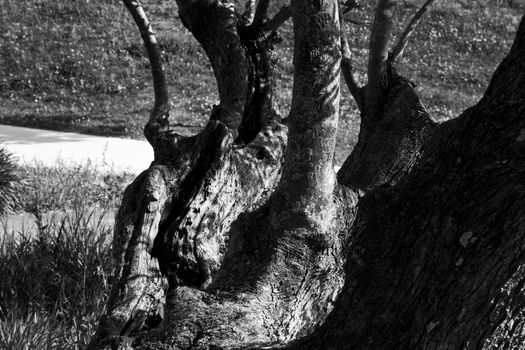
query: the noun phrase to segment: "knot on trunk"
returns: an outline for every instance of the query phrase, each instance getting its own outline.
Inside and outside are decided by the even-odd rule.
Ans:
[[[389,79],[389,87],[385,91],[384,102],[380,109],[376,106],[367,106],[363,113],[360,133],[358,142],[338,173],[338,181],[351,188],[361,192],[367,192],[377,187],[385,184],[394,185],[410,171],[420,157],[423,142],[435,124],[430,118],[426,109],[421,102],[410,81],[398,75],[394,72]]]

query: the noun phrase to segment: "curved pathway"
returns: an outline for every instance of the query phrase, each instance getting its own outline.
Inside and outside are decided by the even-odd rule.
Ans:
[[[147,141],[95,136],[10,126],[0,125],[0,146],[4,147],[14,155],[20,163],[37,163],[47,166],[51,166],[59,160],[69,163],[84,164],[89,162],[104,171],[127,172],[137,174],[148,168],[153,159],[153,150]]]

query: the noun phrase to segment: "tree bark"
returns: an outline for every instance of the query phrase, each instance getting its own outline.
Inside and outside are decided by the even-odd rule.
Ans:
[[[362,90],[362,124],[358,143],[336,178],[332,165],[339,112],[339,82],[342,44],[338,0],[293,0],[291,4],[295,36],[293,101],[288,123],[288,137],[273,106],[272,46],[276,34],[263,30],[266,1],[261,1],[255,26],[241,24],[229,0],[178,0],[181,18],[207,52],[217,78],[221,101],[201,134],[186,138],[164,131],[154,137],[155,162],[127,188],[115,227],[114,250],[117,263],[113,292],[91,347],[121,349],[247,349],[251,348],[344,349],[473,349],[520,348],[524,341],[524,278],[525,136],[525,20],[520,27],[514,47],[496,72],[483,99],[457,119],[435,126],[409,81],[398,75],[387,54],[389,22],[375,34],[370,48],[378,48],[371,61],[373,79]],[[376,21],[388,15],[394,1],[380,1]]]
[[[275,54],[272,47],[278,36],[272,32],[252,30],[239,21],[230,1],[202,1],[179,2],[181,18],[206,50],[217,78],[221,103],[215,107],[209,122],[200,134],[190,137],[183,137],[173,133],[164,125],[158,128],[151,122],[145,130],[154,149],[155,159],[150,168],[140,175],[126,190],[116,221],[114,237],[114,254],[117,266],[106,314],[101,319],[99,328],[91,343],[90,348],[102,348],[106,345],[125,346],[134,335],[157,326],[165,316],[166,291],[185,284],[198,289],[207,286],[220,266],[229,238],[230,227],[241,213],[254,210],[261,206],[272,192],[280,176],[286,136],[286,129],[273,103]],[[148,34],[153,36],[148,24]]]
[[[378,0],[370,40],[368,72],[368,84],[360,89],[353,79],[351,58],[345,34],[341,35],[343,43],[343,55],[342,64],[345,81],[361,112],[361,121],[358,142],[338,173],[338,182],[362,194],[382,185],[394,185],[406,176],[418,161],[423,143],[429,133],[433,129],[434,124],[410,81],[398,74],[393,62],[389,60],[388,50],[393,24],[393,10],[396,0]]]
[[[343,283],[341,250],[344,246],[345,234],[352,220],[356,196],[341,186],[335,186],[335,176],[332,164],[339,104],[339,60],[340,44],[337,0],[324,2],[320,7],[316,1],[292,3],[297,44],[294,101],[304,101],[293,106],[289,119],[290,139],[284,157],[287,167],[283,171],[278,187],[264,205],[239,217],[229,229],[228,243],[222,265],[205,288],[199,289],[193,287],[170,284],[166,299],[165,318],[161,324],[150,332],[139,334],[130,342],[136,349],[150,349],[165,348],[178,349],[241,348],[266,343],[285,342],[308,333],[321,322],[330,310],[335,297]],[[303,46],[307,44],[317,52],[313,55]],[[313,157],[318,166],[310,169]]]
[[[525,288],[525,222],[524,218],[525,198],[525,20],[523,20],[510,53],[497,70],[482,100],[458,118],[439,125],[425,141],[421,159],[411,173],[396,186],[377,188],[362,199],[349,244],[345,286],[332,313],[316,332],[290,347],[300,349],[508,349],[522,349],[525,341]]]
[[[320,5],[317,1],[292,3],[299,49],[293,100],[306,102],[304,106],[296,102],[289,119],[292,138],[283,157],[290,166],[284,170],[278,189],[272,191],[277,178],[282,153],[281,138],[272,144],[259,133],[273,157],[263,157],[267,163],[244,165],[250,157],[257,158],[257,138],[241,149],[249,156],[235,158],[235,151],[227,152],[235,140],[230,129],[240,118],[223,119],[225,109],[219,108],[217,119],[227,121],[210,123],[203,133],[193,138],[165,144],[160,150],[158,160],[169,164],[155,164],[128,189],[119,216],[115,239],[115,251],[119,266],[116,286],[108,307],[109,313],[102,321],[92,347],[99,348],[106,345],[147,349],[167,348],[180,349],[236,348],[261,343],[288,341],[309,332],[325,318],[343,282],[342,255],[346,232],[354,217],[355,195],[341,186],[336,186],[332,164],[339,105],[339,59],[340,45],[337,1],[331,0]],[[192,10],[181,6],[181,14],[190,29],[199,28],[186,17]],[[312,39],[311,34],[316,34],[314,42],[315,56],[302,47]],[[218,50],[207,49],[208,54],[213,62],[215,52],[224,53]],[[304,134],[319,137],[312,143]],[[159,295],[166,291],[165,302],[159,301]],[[312,156],[319,165],[311,170]],[[167,277],[168,286],[161,286],[163,277]],[[229,43],[237,40],[230,31]],[[306,196],[301,193],[300,186],[306,186]],[[206,215],[195,212],[207,208]],[[214,69],[226,69],[215,63]],[[295,185],[295,193],[286,191]],[[229,98],[226,106],[234,106]],[[324,176],[333,179],[325,183]],[[229,208],[219,204],[228,203]]]

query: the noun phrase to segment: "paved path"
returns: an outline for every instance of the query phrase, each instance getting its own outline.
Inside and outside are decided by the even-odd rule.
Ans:
[[[53,166],[59,160],[69,164],[85,164],[89,161],[101,171],[127,172],[137,174],[148,168],[153,158],[153,150],[147,141],[94,136],[78,134],[0,125],[0,145],[9,150],[21,164],[28,163],[36,163],[47,166]],[[22,234],[34,235],[37,231],[36,224],[32,215],[25,213],[0,218],[0,233],[17,235]],[[112,226],[115,212],[107,213],[100,219],[101,213],[96,212],[86,224],[89,226],[97,224],[101,221],[106,225]],[[61,212],[45,213],[43,218],[46,223],[53,221],[57,222],[67,217],[66,213]]]
[[[79,134],[0,125],[0,144],[8,150],[22,163],[29,163],[36,162],[48,166],[55,164],[58,158],[69,163],[84,164],[89,161],[104,171],[129,172],[137,174],[148,168],[153,158],[153,150],[147,141],[94,136]]]

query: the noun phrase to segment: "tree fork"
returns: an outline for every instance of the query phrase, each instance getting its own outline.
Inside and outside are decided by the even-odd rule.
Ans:
[[[116,348],[152,349],[321,348],[343,349],[440,348],[518,348],[523,342],[523,242],[524,156],[524,20],[510,55],[498,69],[483,100],[460,118],[435,127],[408,81],[398,76],[385,57],[378,76],[383,77],[378,96],[363,95],[370,112],[364,114],[361,140],[369,139],[381,149],[380,140],[392,140],[393,155],[387,151],[372,163],[373,147],[356,147],[343,174],[366,163],[371,170],[355,174],[343,182],[355,191],[336,183],[332,172],[333,142],[338,114],[340,33],[337,1],[292,1],[296,37],[294,93],[288,145],[283,156],[284,131],[275,121],[252,138],[239,136],[244,119],[263,114],[247,112],[252,89],[258,83],[250,78],[250,56],[241,45],[244,37],[227,1],[179,3],[187,27],[198,30],[225,20],[223,45],[234,50],[230,60],[247,73],[231,75],[239,85],[220,103],[202,134],[189,138],[174,137],[156,153],[156,162],[127,189],[115,231],[115,253],[119,267],[107,317],[102,320],[95,346],[111,344]],[[229,75],[212,34],[210,41],[202,41],[219,80]],[[203,26],[191,16],[208,16],[205,5],[215,6],[217,16]],[[277,186],[282,156],[287,164]],[[270,182],[254,189],[253,183],[270,177]],[[237,208],[216,205],[219,197]],[[233,82],[225,80],[217,83],[222,91]],[[358,192],[369,192],[360,202],[357,213]],[[209,215],[194,211],[202,207],[210,207]],[[163,275],[168,276],[169,286],[163,289]],[[157,291],[167,295],[159,304]],[[151,257],[152,246],[161,264]],[[388,42],[373,47],[388,48]],[[315,137],[326,143],[311,142]],[[244,101],[237,101],[244,91]]]
[[[338,114],[339,66],[341,47],[337,1],[314,2],[298,2],[291,2],[296,36],[294,98],[289,124],[290,132],[287,150],[284,156],[286,165],[277,188],[266,203],[256,210],[240,216],[230,229],[228,245],[222,264],[209,285],[201,290],[185,286],[177,286],[169,289],[165,311],[166,317],[158,327],[135,338],[131,346],[137,349],[168,348],[172,349],[247,348],[264,344],[283,344],[311,332],[324,321],[332,308],[334,299],[340,291],[344,277],[342,269],[349,232],[355,216],[357,197],[353,191],[325,179],[334,178],[332,164],[333,150]],[[312,135],[316,136],[316,142],[311,143]]]
[[[258,81],[235,73],[232,78],[245,88],[233,90],[236,97],[242,89],[246,95],[240,123],[237,117],[222,123],[222,112],[229,110],[238,117],[240,104],[232,104],[230,97],[212,113],[212,120],[201,134],[187,139],[169,133],[156,148],[154,165],[131,186],[120,211],[115,233],[115,250],[119,264],[115,285],[106,315],[93,342],[94,347],[104,344],[128,344],[144,349],[167,345],[177,348],[214,345],[236,347],[258,343],[285,342],[310,332],[323,321],[344,281],[343,266],[347,234],[355,216],[357,197],[355,193],[335,183],[332,165],[338,114],[339,88],[339,66],[341,47],[337,1],[324,2],[321,7],[314,1],[292,4],[295,8],[297,66],[290,126],[293,131],[286,156],[289,165],[276,192],[263,204],[277,182],[285,137],[269,98],[257,105],[249,102],[261,91],[271,91],[271,73]],[[199,11],[180,3],[181,16],[190,30],[206,31],[193,33],[202,43],[212,61],[218,80],[225,76],[216,42],[204,40],[211,24],[224,19],[229,39],[220,41],[228,48],[233,44],[234,58],[239,57],[237,44],[252,38],[271,38],[231,24],[237,18],[225,13],[225,2],[213,2],[210,6],[220,8],[218,19],[201,27],[192,15],[208,16],[202,2],[195,4]],[[240,133],[232,131],[231,125],[240,125],[254,117],[260,119],[247,125],[261,125],[262,130],[246,147],[235,146],[235,140],[243,141]],[[271,60],[254,50],[266,45],[250,45],[240,66],[261,61],[263,69]],[[268,107],[269,113],[253,112],[252,106]],[[217,207],[217,197],[234,206]],[[164,299],[164,276],[169,280],[168,293]],[[321,32],[312,43],[310,30]],[[215,151],[210,156],[208,144],[221,146],[211,146]],[[313,145],[309,140],[314,136],[320,136]],[[206,213],[201,212],[200,207],[211,208]],[[305,186],[306,192],[301,195],[300,186]],[[245,210],[252,213],[239,216]]]
[[[408,176],[394,187],[382,187],[372,191],[360,201],[360,210],[354,226],[346,268],[346,283],[333,312],[315,333],[289,347],[296,349],[400,349],[521,349],[524,343],[525,311],[524,287],[525,281],[525,224],[523,212],[525,205],[525,189],[523,178],[525,167],[525,65],[525,16],[521,22],[513,47],[496,71],[484,96],[477,105],[467,110],[459,117],[439,125],[430,134],[424,144],[421,159]]]
[[[382,185],[394,185],[406,176],[419,159],[424,141],[435,125],[410,81],[399,74],[389,57],[388,52],[393,24],[393,8],[397,0],[378,0],[370,37],[368,69],[368,84],[360,88],[353,79],[350,52],[344,31],[342,32],[343,52],[342,66],[345,80],[360,110],[361,122],[358,141],[348,158],[344,162],[337,176],[339,182],[362,194]],[[407,34],[396,47],[397,51],[399,45],[406,45],[409,34]],[[428,0],[423,7],[425,9],[433,2]],[[411,22],[411,30],[414,31],[415,23]],[[422,15],[418,11],[417,18],[420,19]],[[398,54],[390,58],[397,58]]]
[[[146,333],[135,333],[134,340],[120,338],[121,344],[125,341],[135,348],[150,349],[168,347],[177,349],[219,347],[231,348],[278,341],[288,341],[300,334],[307,334],[325,318],[343,282],[341,252],[344,246],[346,228],[352,223],[356,199],[354,194],[333,182],[329,188],[321,188],[319,193],[327,207],[311,207],[317,211],[300,211],[295,202],[282,202],[279,190],[262,206],[241,216],[231,225],[228,244],[222,265],[207,287],[202,290],[198,288],[171,284],[166,298],[165,317],[159,326]],[[308,97],[310,109],[296,109],[294,118],[304,117],[304,121],[321,130],[328,139],[335,138],[334,119],[337,120],[339,83],[338,66],[339,56],[331,56],[331,52],[340,52],[337,1],[329,1],[312,13],[304,11],[301,4],[296,4],[296,16],[303,16],[302,23],[306,24],[310,19],[319,23],[322,34],[317,44],[321,54],[317,59],[327,60],[323,68],[315,72],[313,82],[317,84],[313,94]],[[320,171],[316,176],[332,172],[333,142],[329,142],[328,147],[332,147],[331,152],[323,152]],[[323,107],[321,116],[314,114],[315,106],[320,101]],[[313,195],[319,180],[314,177],[309,194]],[[299,82],[298,91],[302,91],[311,80]],[[327,214],[327,222],[321,222],[319,215]],[[298,71],[302,74],[310,66],[306,65]],[[292,178],[288,178],[280,186],[285,186]],[[303,158],[303,162],[309,162],[309,158]],[[289,169],[288,176],[294,176]]]
[[[204,44],[218,80],[221,100],[203,131],[195,136],[183,137],[169,131],[169,127],[155,127],[156,123],[149,123],[145,131],[154,148],[155,159],[149,169],[143,173],[127,188],[116,221],[114,237],[114,252],[117,266],[107,310],[91,343],[90,348],[102,348],[105,344],[124,345],[137,334],[158,325],[164,316],[165,291],[169,286],[190,285],[201,288],[210,282],[221,261],[230,225],[241,212],[255,209],[263,204],[279,179],[284,145],[286,141],[286,128],[282,126],[271,96],[275,82],[272,73],[275,63],[273,47],[276,37],[272,34],[258,34],[240,39],[236,14],[226,1],[202,2],[193,4],[205,12],[216,9],[220,14],[213,23],[216,30],[229,32],[228,36],[216,38],[216,42],[206,39]],[[138,1],[133,1],[135,7],[128,7],[136,20],[150,56],[160,58],[153,31]],[[151,60],[157,100],[152,115],[156,114],[158,103],[169,106],[162,91],[166,92],[165,79],[161,60]],[[196,28],[191,15],[196,9],[181,6],[182,17],[190,28]],[[220,59],[224,57],[241,62],[232,69]],[[204,34],[195,29],[194,35],[202,40]],[[204,30],[215,30],[208,24]],[[227,81],[225,74],[236,81]],[[135,12],[140,8],[138,19]],[[230,204],[222,207],[221,202]]]

